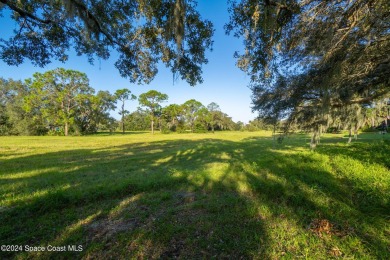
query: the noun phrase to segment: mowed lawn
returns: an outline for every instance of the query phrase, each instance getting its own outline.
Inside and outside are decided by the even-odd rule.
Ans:
[[[362,134],[357,141],[347,145],[344,135],[327,134],[321,140],[321,144],[314,153],[308,149],[308,136],[298,134],[284,139],[283,143],[274,142],[270,132],[218,132],[214,134],[167,134],[134,133],[77,137],[0,137],[0,245],[45,246],[82,246],[82,252],[0,252],[0,258],[120,258],[171,258],[194,259],[200,258],[263,259],[298,258],[321,259],[337,258],[360,259],[390,259],[390,135]]]

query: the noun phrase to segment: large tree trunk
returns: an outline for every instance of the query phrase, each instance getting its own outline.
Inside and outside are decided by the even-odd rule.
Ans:
[[[154,121],[152,118],[151,122],[151,126],[152,134],[154,134]]]
[[[318,143],[318,131],[315,131],[312,136],[310,144],[310,148],[313,150],[315,149]]]

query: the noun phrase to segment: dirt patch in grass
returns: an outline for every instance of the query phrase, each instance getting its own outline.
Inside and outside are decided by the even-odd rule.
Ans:
[[[196,194],[192,192],[181,192],[177,193],[176,197],[178,200],[177,204],[185,204],[194,202],[196,199]]]
[[[180,257],[183,250],[185,246],[183,241],[181,240],[177,240],[176,238],[172,238],[165,252],[160,255],[160,258],[163,259],[176,259]]]
[[[109,240],[119,233],[123,232],[127,232],[133,230],[139,226],[139,221],[136,219],[126,219],[128,220],[121,219],[115,220],[107,219],[97,221],[90,224],[87,229],[88,229],[89,238],[88,240],[92,241],[97,239],[100,240]]]
[[[354,229],[348,226],[348,225],[344,226],[334,223],[333,223],[326,219],[319,219],[315,218],[317,219],[313,219],[309,225],[308,229],[314,233],[321,237],[324,235],[333,235],[339,237],[344,237],[346,236],[354,233]]]
[[[339,248],[338,247],[334,247],[329,250],[329,254],[334,257],[341,257],[343,254]]]

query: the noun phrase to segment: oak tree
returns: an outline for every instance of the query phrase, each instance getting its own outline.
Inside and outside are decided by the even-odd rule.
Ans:
[[[211,49],[213,30],[211,22],[202,19],[196,9],[196,1],[190,0],[134,0],[130,1],[112,0],[105,1],[97,0],[52,0],[48,1],[36,0],[0,0],[0,16],[10,14],[10,19],[15,20],[15,29],[9,39],[0,39],[0,59],[10,65],[20,65],[26,58],[36,65],[42,67],[48,64],[54,59],[64,62],[68,59],[69,50],[73,48],[78,55],[86,55],[91,64],[96,59],[108,59],[113,51],[119,52],[119,57],[115,64],[121,75],[128,78],[132,82],[150,82],[157,73],[157,62],[163,62],[174,73],[192,85],[202,82],[201,72],[203,64],[208,63],[205,54],[206,50]]]
[[[194,130],[195,122],[199,115],[199,111],[204,107],[201,102],[198,101],[194,99],[193,99],[186,101],[182,106],[184,115],[188,124],[189,124],[192,133]]]
[[[35,73],[32,79],[26,80],[26,84],[29,88],[30,94],[26,96],[25,108],[27,112],[39,109],[48,124],[59,125],[63,125],[65,137],[69,134],[69,127],[74,123],[77,111],[83,105],[82,102],[83,95],[90,95],[94,93],[94,89],[89,86],[89,81],[86,74],[76,71],[60,68],[42,73]]]
[[[355,122],[350,122],[344,118],[358,107],[367,106],[390,95],[390,79],[388,75],[390,68],[390,26],[389,2],[385,0],[372,1],[368,0],[349,0],[333,1],[311,0],[306,1],[294,0],[289,1],[275,0],[254,1],[250,0],[233,1],[230,6],[230,21],[226,26],[226,31],[244,39],[245,52],[236,54],[238,66],[250,75],[254,109],[260,112],[260,117],[274,122],[283,119],[287,119],[287,130],[295,125],[314,133],[312,144],[316,143],[317,137],[323,130],[337,122],[343,121],[343,127],[352,128],[356,126],[359,117],[348,117]]]

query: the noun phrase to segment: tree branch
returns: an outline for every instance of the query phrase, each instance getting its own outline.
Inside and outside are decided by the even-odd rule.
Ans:
[[[45,24],[53,23],[53,21],[49,19],[47,19],[45,20],[38,17],[33,14],[30,13],[18,7],[9,1],[7,0],[0,0],[0,2],[7,6],[11,9],[16,12],[22,17],[27,17]]]
[[[108,32],[106,32],[100,23],[96,16],[93,15],[84,4],[76,0],[70,0],[75,6],[75,7],[81,11],[87,13],[86,18],[91,20],[95,25],[99,32],[103,34],[112,44],[116,44],[124,50],[124,51],[129,49],[126,45],[120,43],[114,39],[113,38]],[[16,5],[12,3],[8,0],[0,0],[0,3],[2,3],[7,6],[12,10],[16,12],[22,17],[27,17],[31,19],[39,22],[45,24],[55,23],[56,22],[50,19],[42,19],[37,16],[18,7]]]
[[[281,3],[268,0],[264,0],[265,5],[268,6],[272,6],[282,8],[286,8],[287,10],[287,5],[281,4]]]
[[[111,35],[104,30],[99,21],[88,9],[84,4],[76,0],[70,0],[77,8],[78,9],[85,12],[86,13],[86,17],[87,19],[91,19],[97,28],[99,32],[106,36],[109,41],[118,45],[124,49],[127,49],[127,47],[113,39]]]
[[[390,93],[390,91],[388,90],[384,90],[384,91],[376,93],[377,94],[368,97],[351,100],[347,102],[338,102],[340,101],[334,102],[330,101],[330,107],[334,108],[338,108],[343,107],[347,105],[358,104],[364,104],[370,102],[371,102]],[[322,105],[321,101],[319,104],[301,105],[297,107],[301,108],[310,108],[321,107]],[[305,98],[306,101],[310,100],[310,98]]]

